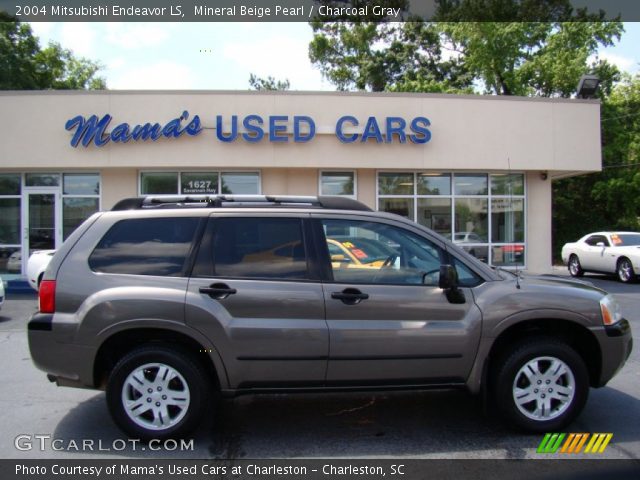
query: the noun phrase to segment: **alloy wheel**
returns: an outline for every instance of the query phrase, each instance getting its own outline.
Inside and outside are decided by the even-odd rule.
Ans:
[[[128,375],[123,385],[121,395],[122,405],[128,417],[137,425],[146,429],[159,431],[167,429],[180,422],[188,411],[190,400],[190,393],[188,385],[184,377],[175,369],[168,365],[161,363],[147,363],[137,368]]]
[[[515,404],[520,412],[527,418],[538,421],[552,420],[560,416],[570,407],[575,395],[576,383],[573,373],[567,364],[558,358],[548,356],[532,358],[517,373],[513,382],[512,391]]]

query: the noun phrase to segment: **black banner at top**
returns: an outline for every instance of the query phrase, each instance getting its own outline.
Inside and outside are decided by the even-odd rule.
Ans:
[[[44,21],[49,22],[267,22],[352,21],[393,22],[412,21],[444,21],[463,22],[480,21],[513,22],[529,21],[536,22],[609,20],[640,21],[640,1],[632,0],[0,0],[0,18],[6,20],[7,16],[30,22]]]

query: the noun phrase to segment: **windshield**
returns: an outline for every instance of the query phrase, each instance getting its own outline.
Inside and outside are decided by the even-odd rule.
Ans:
[[[629,234],[612,234],[611,239],[614,246],[636,246],[640,245],[640,233],[631,233]]]

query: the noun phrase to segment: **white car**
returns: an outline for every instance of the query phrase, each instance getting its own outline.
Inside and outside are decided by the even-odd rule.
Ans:
[[[43,275],[56,250],[40,250],[38,251],[34,251],[29,258],[27,264],[27,278],[31,287],[37,291],[39,290],[39,285]]]
[[[640,272],[640,232],[597,232],[586,235],[576,242],[565,244],[562,249],[562,260],[568,267],[570,274],[575,277],[580,277],[586,272],[606,273],[608,274],[615,273],[620,281],[626,283],[634,281]]]
[[[21,250],[17,250],[10,255],[7,262],[7,271],[10,273],[17,273],[21,272],[22,266],[22,261]]]

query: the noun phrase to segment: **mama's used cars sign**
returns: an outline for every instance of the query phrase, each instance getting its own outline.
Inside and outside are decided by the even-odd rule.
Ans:
[[[70,143],[73,147],[94,145],[100,147],[110,143],[123,143],[143,141],[155,141],[161,138],[173,139],[185,136],[198,136],[204,128],[198,115],[191,117],[188,111],[184,111],[180,116],[165,123],[149,123],[132,125],[123,122],[111,127],[113,117],[108,114],[101,116],[93,115],[86,117],[79,115],[67,121],[64,128],[73,133]],[[255,114],[251,114],[243,117],[217,115],[214,128],[218,141],[225,142],[243,141],[253,143],[264,141],[279,143],[286,143],[292,140],[297,143],[305,143],[310,141],[316,136],[316,125],[312,117],[301,115],[272,115],[265,117]],[[400,116],[358,118],[349,114],[339,118],[335,124],[334,134],[342,143],[366,142],[370,141],[378,143],[404,143],[425,144],[431,140],[430,122],[428,118],[419,116],[408,120]]]

